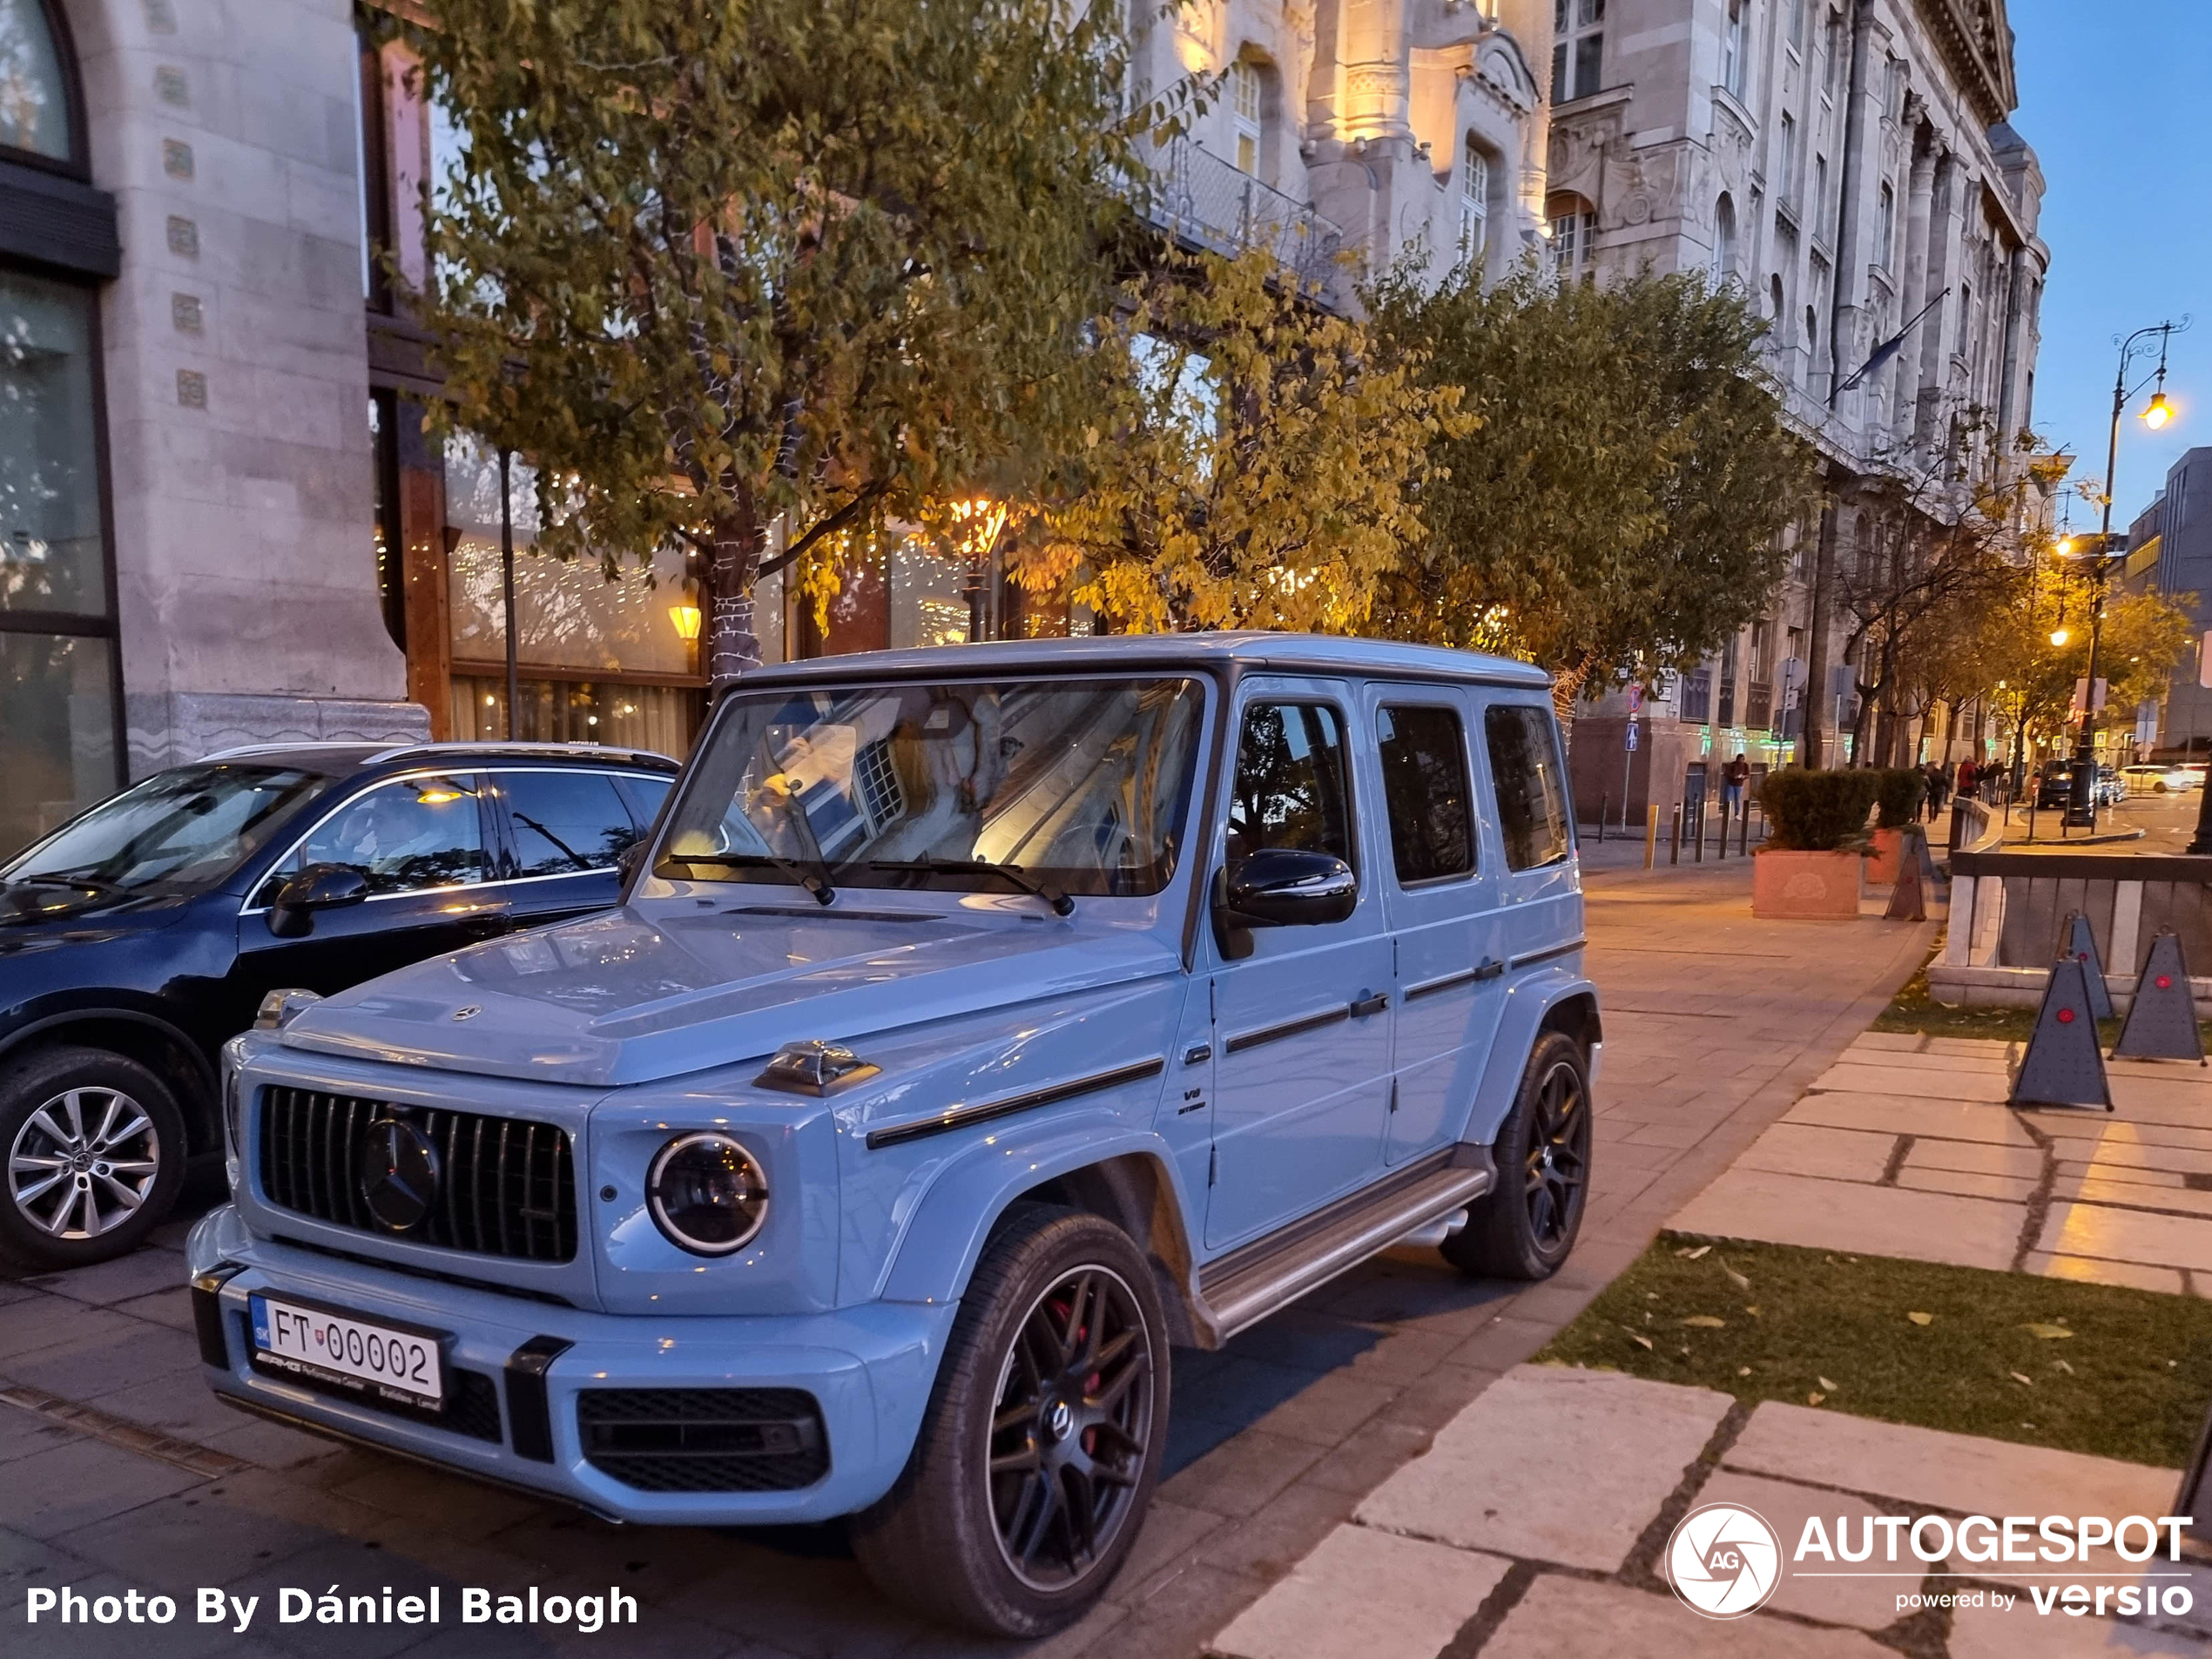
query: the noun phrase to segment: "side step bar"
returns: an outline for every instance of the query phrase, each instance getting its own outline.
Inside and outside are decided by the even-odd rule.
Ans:
[[[1449,1216],[1490,1191],[1496,1180],[1487,1148],[1463,1145],[1444,1150],[1401,1172],[1386,1184],[1358,1193],[1275,1235],[1239,1249],[1199,1270],[1199,1312],[1217,1345],[1431,1222]]]

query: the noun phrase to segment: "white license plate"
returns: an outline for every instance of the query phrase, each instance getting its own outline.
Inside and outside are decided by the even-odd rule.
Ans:
[[[432,1407],[442,1406],[443,1386],[440,1344],[434,1337],[255,1293],[250,1298],[253,1345],[258,1355],[280,1370],[290,1370],[379,1393],[386,1398]]]

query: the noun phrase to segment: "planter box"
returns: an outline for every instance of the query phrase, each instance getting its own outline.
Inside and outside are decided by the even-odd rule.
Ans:
[[[1865,879],[1869,885],[1894,885],[1900,873],[1905,831],[1901,828],[1878,828],[1871,832],[1871,849],[1866,857]]]
[[[1856,920],[1859,913],[1862,854],[1856,852],[1805,852],[1762,848],[1753,854],[1753,914],[1763,919],[1817,920]]]

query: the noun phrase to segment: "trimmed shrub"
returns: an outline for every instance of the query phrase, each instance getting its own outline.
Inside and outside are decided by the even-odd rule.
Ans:
[[[1885,829],[1899,829],[1915,821],[1925,793],[1926,781],[1924,774],[1914,769],[1892,768],[1880,770],[1872,774],[1878,780],[1878,826]]]
[[[1771,829],[1768,845],[1778,850],[1834,851],[1863,843],[1868,811],[1876,804],[1881,776],[1871,770],[1814,770],[1795,766],[1767,772],[1759,796]]]

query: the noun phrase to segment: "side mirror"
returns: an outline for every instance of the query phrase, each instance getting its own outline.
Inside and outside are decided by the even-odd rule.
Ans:
[[[644,863],[648,850],[648,842],[644,837],[632,841],[616,856],[615,866],[625,893],[635,883]]]
[[[280,938],[301,938],[312,933],[315,911],[350,907],[366,901],[371,894],[368,880],[361,870],[347,866],[321,864],[307,867],[286,880],[274,897],[267,918],[270,933]]]
[[[1252,853],[1224,874],[1216,894],[1217,926],[1228,936],[1244,927],[1324,924],[1345,920],[1352,914],[1358,898],[1358,877],[1345,861],[1326,853],[1293,848],[1266,848]]]

